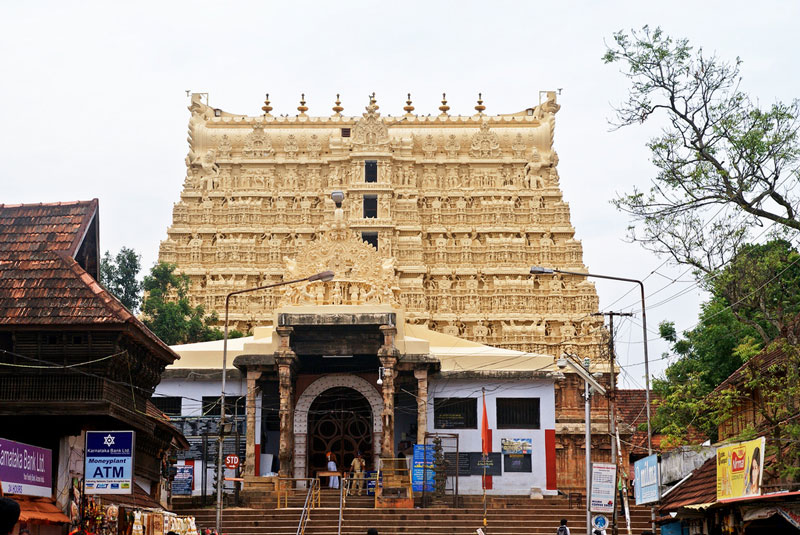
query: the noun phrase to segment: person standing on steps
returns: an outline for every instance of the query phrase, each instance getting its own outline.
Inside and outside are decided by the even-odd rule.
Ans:
[[[567,526],[567,519],[561,519],[560,521],[560,525],[557,531],[557,535],[570,535],[570,531],[568,527]]]
[[[13,530],[18,521],[20,514],[20,508],[18,503],[10,498],[0,497],[0,535],[7,535]]]
[[[361,496],[363,490],[364,482],[363,478],[364,474],[365,462],[360,451],[357,451],[356,455],[351,463],[350,472],[355,481],[355,490],[357,490],[357,495]]]
[[[335,456],[332,452],[328,452],[328,458],[327,468],[329,472],[337,472],[337,466],[335,460]],[[329,488],[334,489],[339,489],[339,476],[331,475],[329,479]]]

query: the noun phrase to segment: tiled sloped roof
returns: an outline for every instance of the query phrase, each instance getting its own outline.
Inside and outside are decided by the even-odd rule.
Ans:
[[[87,201],[80,201],[60,203],[19,204],[15,205],[0,204],[0,257],[4,257],[8,254],[24,254],[30,252],[47,250],[52,251],[63,251],[70,255],[74,256],[98,207],[98,199]]]
[[[157,346],[161,357],[172,362],[180,358],[80,266],[73,257],[80,245],[88,227],[97,213],[97,199],[84,202],[24,205],[0,205],[0,325],[51,326],[117,324],[130,327],[133,334]]]
[[[735,385],[741,381],[745,371],[750,366],[754,366],[761,371],[766,371],[773,365],[778,363],[787,357],[782,348],[777,348],[770,351],[764,351],[752,357],[739,368],[735,371],[716,388],[715,391],[721,391],[730,386]]]
[[[75,260],[60,252],[37,251],[8,257],[0,257],[0,324],[17,325],[123,323],[133,317],[123,306],[78,265]]]
[[[647,423],[646,402],[646,392],[642,389],[616,389],[616,403],[615,407],[617,412],[619,421],[633,427],[634,432],[630,439],[634,447],[633,453],[646,453],[647,449],[647,432],[638,430],[638,425]],[[655,412],[659,398],[655,393],[651,391],[651,417]],[[655,433],[652,440],[653,447],[657,449],[660,447],[661,436]]]
[[[664,497],[660,509],[661,513],[665,514],[671,511],[676,511],[680,508],[693,505],[716,503],[716,456],[712,456],[702,465],[686,480]]]

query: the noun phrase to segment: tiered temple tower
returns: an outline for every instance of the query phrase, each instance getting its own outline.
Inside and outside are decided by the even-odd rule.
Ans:
[[[492,345],[558,356],[566,349],[587,357],[601,355],[602,319],[591,315],[599,309],[595,287],[583,277],[528,274],[532,264],[584,272],[581,243],[574,239],[568,204],[562,200],[553,141],[555,115],[560,108],[552,91],[540,105],[512,114],[488,116],[480,99],[473,116],[452,116],[444,99],[438,115],[416,116],[409,96],[402,117],[381,117],[374,95],[361,116],[344,116],[338,98],[330,117],[311,117],[303,99],[295,117],[274,116],[268,99],[260,116],[235,115],[207,106],[199,93],[191,97],[186,180],[166,240],[161,243],[159,259],[174,264],[191,278],[190,298],[210,311],[223,312],[225,296],[230,291],[280,281],[298,250],[321,235],[333,221],[332,191],[343,191],[346,222],[385,258],[395,258],[399,300],[410,322],[424,324],[435,330]],[[270,324],[281,294],[264,291],[240,297],[232,304],[231,319],[240,330]],[[365,304],[380,297],[359,291],[342,293],[342,304]]]

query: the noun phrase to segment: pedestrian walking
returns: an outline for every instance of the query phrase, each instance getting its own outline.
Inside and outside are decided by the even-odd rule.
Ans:
[[[566,524],[568,523],[567,519],[561,519],[560,521],[560,525],[558,528],[556,535],[570,535],[570,531]]]
[[[327,466],[327,470],[330,472],[337,472],[337,466],[335,461],[335,457],[333,453],[329,452],[327,457],[328,461]],[[329,478],[329,488],[334,489],[339,489],[339,477],[335,475],[331,475]]]

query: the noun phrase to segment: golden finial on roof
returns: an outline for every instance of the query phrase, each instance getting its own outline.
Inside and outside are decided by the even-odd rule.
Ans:
[[[409,92],[407,96],[406,106],[402,107],[406,111],[407,115],[411,115],[415,108],[412,104],[411,96]]]
[[[297,108],[300,112],[303,116],[308,109],[308,107],[306,106],[306,102],[304,98],[304,93],[301,93],[300,107],[299,105]]]
[[[370,106],[372,106],[374,110],[380,109],[379,108],[378,104],[377,106],[376,94],[374,91],[370,96]]]
[[[332,109],[334,111],[335,115],[339,116],[343,110],[344,109],[341,105],[340,98],[340,94],[336,94],[336,98],[335,105]]]
[[[487,108],[483,104],[482,95],[480,92],[478,96],[477,104],[474,108],[479,112],[477,113],[483,115],[483,111]]]
[[[267,92],[266,97],[264,102],[264,106],[261,108],[264,113],[265,116],[270,116],[270,112],[274,108],[270,106],[269,94]]]
[[[447,115],[447,111],[451,108],[447,105],[446,95],[447,94],[443,93],[443,97],[441,103],[443,104],[438,109],[442,112],[441,115]]]

